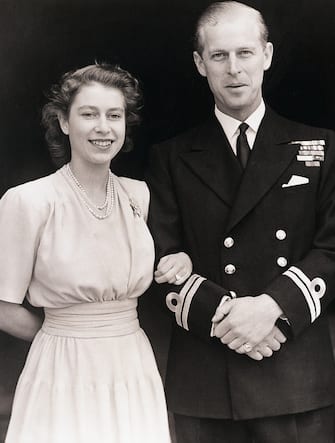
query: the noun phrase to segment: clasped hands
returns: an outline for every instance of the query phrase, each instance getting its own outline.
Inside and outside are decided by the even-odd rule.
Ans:
[[[278,351],[287,338],[284,335],[275,325],[276,321],[283,313],[277,303],[268,294],[262,294],[255,297],[242,297],[226,301],[218,308],[212,320],[214,325],[214,336],[220,339],[222,343],[238,353],[246,355],[255,360],[261,360],[265,357],[271,357],[274,351]],[[154,274],[155,282],[160,283],[167,282],[171,284],[180,285],[184,283],[191,274],[192,270],[192,263],[188,255],[183,252],[170,254],[160,259]]]
[[[261,360],[265,357],[271,357],[274,351],[278,351],[287,338],[284,335],[275,325],[276,321],[283,313],[278,304],[268,294],[263,294],[253,297],[250,296],[227,300],[218,308],[212,320],[214,325],[214,334],[220,341],[231,349],[240,354],[245,354],[255,360]]]

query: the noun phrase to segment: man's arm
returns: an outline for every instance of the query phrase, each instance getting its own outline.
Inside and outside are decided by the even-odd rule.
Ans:
[[[151,193],[148,223],[155,242],[156,254],[156,262],[158,263],[161,257],[186,250],[183,238],[183,226],[181,218],[181,211],[179,207],[178,198],[172,178],[171,169],[175,166],[170,163],[170,159],[167,150],[154,147],[151,153],[149,170],[146,178]],[[210,334],[212,323],[212,319],[221,300],[224,295],[231,295],[229,291],[199,275],[192,275],[185,284],[177,286],[166,284],[158,285],[154,284],[154,290],[160,297],[163,303],[166,304],[166,298],[171,301],[170,306],[174,303],[179,303],[178,307],[173,308],[174,317],[178,324],[206,340],[211,340]]]
[[[311,204],[313,204],[312,199],[316,197],[315,226],[315,233],[313,241],[309,250],[300,261],[295,263],[270,283],[264,290],[280,307],[289,321],[293,335],[297,336],[314,323],[317,318],[325,312],[328,306],[335,296],[335,173],[335,132],[327,131],[324,162],[321,163],[320,180],[317,197],[311,196]]]

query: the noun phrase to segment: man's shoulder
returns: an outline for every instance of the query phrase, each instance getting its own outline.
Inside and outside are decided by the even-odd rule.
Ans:
[[[287,117],[272,110],[271,108],[267,107],[266,112],[264,118],[264,124],[267,125],[275,131],[277,130],[282,131],[282,136],[291,137],[295,138],[300,137],[303,139],[307,137],[310,138],[325,138],[334,137],[335,133],[333,130],[315,125],[311,124],[307,124]]]
[[[214,116],[209,118],[201,124],[194,126],[166,140],[164,140],[156,144],[155,147],[162,150],[169,150],[186,151],[192,148],[204,139],[206,139],[213,131],[217,131],[219,127],[219,123],[217,121]]]

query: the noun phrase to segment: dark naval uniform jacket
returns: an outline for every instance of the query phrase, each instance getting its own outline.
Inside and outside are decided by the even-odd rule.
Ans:
[[[169,409],[180,414],[203,417],[243,419],[297,413],[331,405],[334,400],[335,371],[326,311],[335,294],[335,140],[333,131],[307,126],[284,119],[267,108],[256,137],[246,170],[242,171],[221,127],[215,117],[201,126],[153,148],[148,180],[151,191],[150,226],[156,245],[157,259],[169,253],[184,251],[190,255],[194,265],[193,274],[183,286],[157,285],[158,292],[174,322],[168,361],[166,388]],[[232,351],[216,338],[210,338],[211,319],[223,296],[234,293],[239,297],[267,293],[279,304],[289,322],[289,328],[284,330],[289,339],[272,357],[256,361]],[[278,327],[287,326],[286,322],[279,320]]]

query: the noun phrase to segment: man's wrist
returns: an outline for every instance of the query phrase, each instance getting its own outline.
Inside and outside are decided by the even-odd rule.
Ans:
[[[259,296],[260,297],[261,297],[263,303],[265,304],[266,312],[269,312],[273,317],[275,322],[279,318],[284,316],[284,314],[281,308],[278,304],[269,294],[264,293]]]

